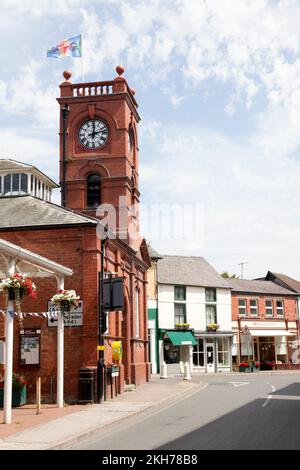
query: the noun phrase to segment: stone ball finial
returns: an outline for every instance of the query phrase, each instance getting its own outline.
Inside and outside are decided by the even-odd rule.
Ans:
[[[70,81],[68,80],[70,79],[72,75],[71,72],[67,71],[65,71],[64,70],[63,75],[66,81]]]
[[[133,96],[134,95],[136,94],[136,90],[133,88],[130,89],[130,90]]]
[[[125,68],[121,65],[118,65],[115,70],[116,70],[116,71],[120,77],[125,71]]]

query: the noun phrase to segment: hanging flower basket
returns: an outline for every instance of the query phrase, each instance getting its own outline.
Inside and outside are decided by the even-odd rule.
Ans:
[[[32,280],[23,275],[18,274],[14,274],[8,278],[1,280],[0,285],[0,292],[4,292],[8,300],[15,300],[15,304],[16,310],[19,314],[21,311],[21,302],[23,297],[27,296],[31,298],[36,298],[37,294],[36,293],[36,287]]]
[[[78,302],[80,298],[76,293],[75,290],[58,290],[56,294],[52,297],[51,301],[55,304],[62,314],[69,314],[72,307],[76,307],[78,306]]]

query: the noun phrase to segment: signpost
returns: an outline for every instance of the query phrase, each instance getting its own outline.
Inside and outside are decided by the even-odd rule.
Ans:
[[[64,327],[78,327],[83,325],[83,300],[80,300],[77,307],[72,307],[69,314],[65,315],[63,319],[64,321]],[[48,304],[48,312],[52,315],[48,319],[48,327],[57,327],[57,310],[55,304],[49,301]]]

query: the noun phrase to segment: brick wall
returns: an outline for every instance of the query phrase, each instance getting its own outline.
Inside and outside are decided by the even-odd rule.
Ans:
[[[239,316],[238,299],[246,299],[247,303],[247,318],[249,318],[272,321],[273,320],[281,320],[282,322],[283,317],[277,317],[275,305],[276,305],[276,300],[284,300],[284,319],[291,321],[296,321],[298,317],[297,316],[297,304],[296,297],[292,296],[269,295],[257,294],[252,295],[246,294],[242,294],[232,293],[232,320],[236,321]],[[250,299],[253,300],[258,299],[258,305],[259,317],[250,317]],[[265,300],[272,300],[273,304],[274,318],[266,317]]]
[[[65,400],[76,401],[78,397],[78,371],[82,366],[95,368],[97,364],[98,324],[98,273],[100,269],[100,244],[94,227],[75,227],[37,230],[2,232],[0,237],[14,243],[73,269],[75,275],[65,279],[65,289],[73,288],[84,301],[83,327],[65,328]],[[112,362],[111,345],[114,340],[121,340],[124,345],[129,345],[128,353],[124,360],[125,366],[122,366],[118,384],[119,393],[124,392],[124,380],[128,383],[141,383],[149,380],[147,350],[147,312],[145,300],[146,270],[145,264],[141,260],[130,254],[124,245],[119,246],[118,241],[111,241],[108,248],[105,269],[118,273],[124,277],[127,296],[127,309],[123,312],[113,312],[109,314],[109,334],[106,339],[105,363]],[[34,399],[34,380],[36,376],[42,376],[42,390],[43,400],[49,401],[56,397],[56,359],[57,355],[56,338],[57,328],[48,328],[47,319],[35,317],[26,317],[21,323],[16,318],[15,325],[14,348],[14,369],[29,373],[33,381],[33,387],[29,389],[29,398]],[[21,328],[41,328],[41,367],[23,367],[19,365],[19,332]],[[35,300],[25,299],[22,305],[22,312],[47,312],[48,302],[57,289],[55,280],[51,278],[36,279],[39,297]],[[135,308],[131,301],[134,295],[133,287],[137,282],[141,285],[140,318],[141,345],[136,354],[132,343]],[[0,337],[4,336],[4,318],[0,315]],[[110,397],[111,386],[107,384],[107,396]],[[0,308],[5,309],[3,297]]]

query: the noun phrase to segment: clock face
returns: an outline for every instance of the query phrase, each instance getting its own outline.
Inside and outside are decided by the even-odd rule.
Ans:
[[[108,139],[108,128],[106,124],[102,121],[98,119],[94,119],[86,122],[80,127],[78,134],[79,141],[82,145],[88,149],[97,149],[103,147],[106,143]]]

